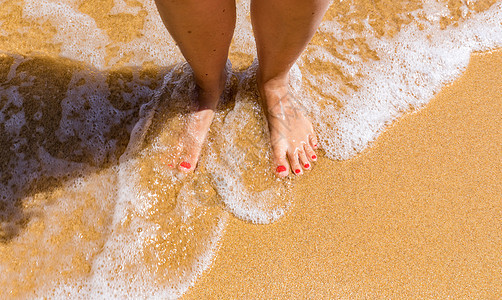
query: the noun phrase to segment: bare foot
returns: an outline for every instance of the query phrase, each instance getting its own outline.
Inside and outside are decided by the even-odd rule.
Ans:
[[[311,162],[317,159],[316,154],[314,150],[318,148],[317,141],[311,122],[305,117],[303,107],[298,103],[289,90],[289,76],[284,79],[276,79],[265,82],[260,82],[260,78],[257,79],[259,92],[264,104],[264,110],[268,121],[268,125],[270,132],[274,167],[275,171],[279,177],[285,177],[291,172],[297,175],[303,174],[303,170],[307,170],[311,168]]]
[[[214,117],[216,108],[224,88],[225,82],[225,78],[223,78],[216,88],[209,90],[198,87],[198,94],[197,99],[198,107],[191,114],[188,119],[185,129],[179,139],[177,149],[172,153],[168,153],[168,166],[172,168],[176,167],[183,172],[191,172],[196,168],[199,157]]]

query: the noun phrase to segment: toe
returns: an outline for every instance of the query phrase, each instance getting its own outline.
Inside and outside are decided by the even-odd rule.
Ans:
[[[200,153],[200,149],[196,148],[182,157],[181,157],[179,165],[179,170],[185,172],[190,172],[194,170],[196,168]]]
[[[185,159],[179,164],[179,170],[185,172],[189,172],[193,170],[195,165],[189,162]]]
[[[310,162],[305,152],[306,151],[299,151],[298,156],[299,156],[299,160],[303,168],[303,169],[307,170],[311,168]]]
[[[179,158],[181,151],[181,147],[179,146],[177,147],[169,147],[165,150],[165,154],[161,156],[159,160],[162,165],[171,169],[174,169],[177,163],[177,158]]]
[[[186,157],[181,159],[179,164],[178,167],[179,170],[186,173],[194,171],[197,165],[197,160],[191,159]]]
[[[165,167],[167,167],[171,169],[175,168],[174,167],[174,162],[173,160],[166,157],[160,157],[160,164]]]
[[[304,146],[304,150],[307,157],[309,161],[316,161],[317,159],[316,153],[315,152],[310,144],[305,144]]]
[[[310,146],[315,150],[319,149],[318,148],[318,142],[317,138],[315,134],[311,134],[309,137]]]
[[[281,155],[283,156],[278,156],[275,158],[273,163],[274,165],[276,175],[281,178],[286,177],[289,173],[289,165],[287,159],[285,155]]]
[[[303,169],[301,165],[299,160],[298,149],[296,151],[292,152],[288,152],[288,157],[291,167],[293,173],[297,175],[301,175],[303,173],[302,170]]]

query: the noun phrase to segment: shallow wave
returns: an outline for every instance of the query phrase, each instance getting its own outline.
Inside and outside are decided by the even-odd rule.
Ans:
[[[143,297],[176,298],[183,294],[211,263],[230,215],[255,223],[270,223],[281,217],[293,203],[288,193],[294,181],[276,180],[270,169],[270,150],[267,126],[258,101],[254,79],[256,67],[252,30],[247,16],[249,1],[238,1],[238,23],[231,51],[226,88],[198,168],[194,174],[182,176],[164,168],[163,155],[175,144],[193,100],[194,86],[191,71],[163,26],[152,1],[102,1],[99,6],[93,1],[71,0],[63,1],[3,0],[0,15],[0,110],[0,206],[0,281],[3,287],[2,297],[53,296],[60,298],[71,296],[106,298],[113,297]],[[401,1],[340,1],[333,4],[312,42],[293,68],[291,87],[297,99],[309,113],[326,156],[333,159],[348,159],[365,149],[395,119],[426,104],[443,86],[457,78],[466,67],[472,52],[493,49],[502,45],[502,3],[491,1]]]

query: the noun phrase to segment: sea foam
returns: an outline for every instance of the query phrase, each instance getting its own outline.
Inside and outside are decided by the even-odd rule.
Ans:
[[[23,25],[13,31],[1,27],[5,20],[0,20],[0,34],[13,41],[18,34],[49,24],[55,30],[50,41],[55,51],[46,55],[68,59],[52,70],[62,76],[41,76],[30,63],[45,64],[47,59],[34,57],[32,53],[3,53],[9,67],[0,88],[0,119],[7,146],[0,149],[9,155],[1,177],[0,191],[9,213],[1,214],[2,238],[10,241],[1,251],[0,268],[13,271],[0,273],[7,295],[23,288],[15,283],[26,281],[33,290],[18,295],[89,298],[176,298],[183,294],[212,262],[230,214],[250,222],[265,224],[279,219],[294,202],[289,194],[291,181],[277,180],[270,168],[270,149],[267,125],[259,104],[255,81],[257,61],[243,71],[227,69],[229,75],[221,107],[218,111],[196,173],[184,177],[162,166],[162,159],[175,133],[186,120],[185,112],[193,99],[195,87],[190,69],[165,29],[152,1],[113,1],[107,13],[109,17],[142,18],[142,26],[131,30],[130,37],[122,38],[108,25],[85,8],[84,1],[24,0],[22,6]],[[444,20],[453,14],[445,2],[428,1],[398,16],[411,20],[392,28],[390,19],[379,29],[366,14],[347,21],[357,8],[348,4],[348,11],[325,18],[312,42],[291,71],[291,87],[294,95],[313,121],[322,148],[329,159],[348,159],[367,148],[387,126],[404,114],[425,106],[440,89],[460,76],[473,52],[489,50],[502,46],[502,3],[498,2],[485,11],[475,11],[468,2],[459,7],[459,21],[444,25]],[[238,19],[231,54],[244,57],[257,56],[248,16],[249,1],[237,1]],[[148,65],[168,67],[155,69],[160,73],[146,78],[140,68]],[[41,86],[62,86],[62,94],[52,89],[48,97]],[[127,148],[117,135],[127,135]],[[3,0],[2,6],[18,2]],[[30,273],[43,279],[32,280]],[[345,3],[333,3],[333,9]],[[25,262],[15,266],[12,261]],[[118,67],[126,68],[113,74]]]

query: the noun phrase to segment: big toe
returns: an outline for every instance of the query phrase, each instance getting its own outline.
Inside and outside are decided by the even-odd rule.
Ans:
[[[289,164],[285,154],[283,155],[279,155],[274,158],[275,173],[279,178],[283,178],[289,175]]]
[[[183,172],[189,172],[194,171],[196,167],[198,162],[201,150],[200,146],[198,147],[190,147],[185,155],[181,157],[179,165],[179,170]]]
[[[194,171],[197,165],[198,159],[188,158],[184,157],[186,158],[182,158],[180,163],[179,164],[178,169],[183,172],[190,172]]]
[[[178,169],[183,172],[190,172],[194,171],[197,165],[198,161],[198,157],[188,156],[186,156],[182,158],[179,164]]]

